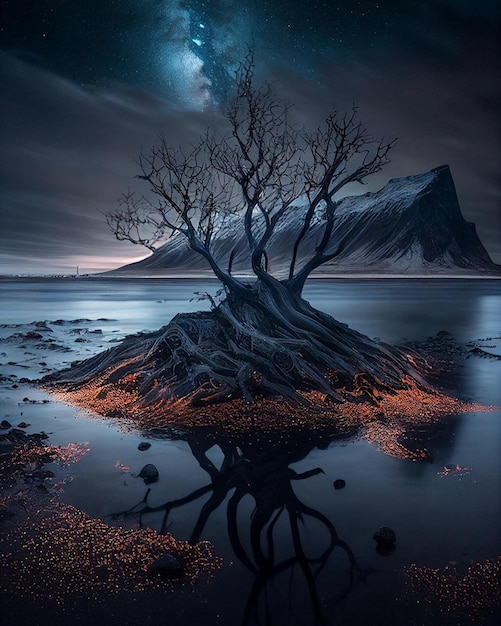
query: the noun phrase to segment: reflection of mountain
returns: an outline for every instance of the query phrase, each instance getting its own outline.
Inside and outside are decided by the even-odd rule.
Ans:
[[[148,504],[149,489],[141,502],[127,510],[111,516],[115,518],[138,516],[141,525],[148,523],[148,516],[162,514],[160,532],[165,533],[171,521],[170,516],[174,510],[197,503],[199,508],[189,541],[195,543],[204,539],[204,530],[211,515],[220,507],[225,507],[228,537],[235,556],[254,578],[243,613],[243,625],[264,623],[274,626],[284,625],[281,603],[272,600],[281,584],[285,587],[289,614],[296,620],[299,616],[294,612],[307,610],[309,624],[313,616],[316,624],[325,620],[326,596],[331,607],[349,594],[355,581],[355,575],[362,573],[349,546],[338,535],[330,519],[319,511],[301,501],[294,489],[294,484],[324,472],[318,467],[299,473],[289,466],[304,459],[315,446],[322,445],[321,441],[305,440],[301,437],[274,445],[264,443],[233,442],[202,435],[185,436],[196,460],[209,477],[207,483],[184,496],[157,506]],[[334,552],[341,557],[343,563],[336,580],[326,570]],[[224,457],[218,468],[207,454],[215,444],[219,447]],[[250,518],[244,514],[250,496],[254,505]],[[266,615],[265,623],[259,620],[262,614]],[[316,541],[311,543],[313,531]],[[268,592],[272,583],[273,593]],[[323,582],[322,595],[319,587]],[[326,574],[322,582],[322,571]]]
[[[317,275],[339,273],[438,274],[501,274],[501,267],[493,264],[476,233],[474,224],[465,221],[461,213],[452,177],[448,166],[442,166],[427,173],[392,180],[378,192],[344,198],[337,203],[336,221],[331,240],[331,249],[343,248],[336,260],[319,268]],[[107,273],[113,275],[163,275],[202,274],[210,271],[205,261],[188,248],[183,237],[178,235],[173,237],[148,258]],[[290,259],[291,244],[298,229],[298,217],[305,209],[299,204],[280,223],[270,242],[270,268],[275,274],[285,273]],[[247,273],[249,269],[248,251],[240,223],[228,221],[214,245],[215,255],[223,266],[227,266],[231,250],[236,251],[233,269],[234,273]],[[300,250],[301,257],[305,259],[313,252],[322,234],[322,224],[318,223],[311,228]]]

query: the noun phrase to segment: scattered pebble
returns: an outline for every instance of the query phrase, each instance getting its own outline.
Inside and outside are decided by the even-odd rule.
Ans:
[[[138,476],[144,480],[145,484],[149,484],[158,481],[159,477],[159,473],[157,468],[152,464],[146,464],[141,470]]]
[[[176,557],[169,553],[165,553],[149,566],[147,574],[159,576],[165,578],[175,578],[180,577],[183,573],[183,567]]]
[[[393,529],[386,526],[382,526],[374,533],[373,537],[377,544],[376,551],[382,556],[388,556],[393,553],[395,549],[396,535]]]

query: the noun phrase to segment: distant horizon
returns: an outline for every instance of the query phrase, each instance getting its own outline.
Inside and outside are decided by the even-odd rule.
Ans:
[[[217,277],[210,272],[193,274],[159,274],[141,275],[132,273],[101,276],[110,270],[106,270],[102,272],[84,273],[79,275],[67,273],[39,274],[30,274],[20,273],[8,274],[0,273],[0,279],[48,279],[52,278],[71,279],[100,278],[114,280],[208,280],[220,281]],[[499,273],[474,274],[436,273],[409,274],[385,272],[363,272],[315,273],[309,276],[308,280],[360,279],[364,278],[371,279],[436,279],[501,280],[501,265],[498,265]],[[242,279],[257,280],[253,274],[234,274],[236,278]]]

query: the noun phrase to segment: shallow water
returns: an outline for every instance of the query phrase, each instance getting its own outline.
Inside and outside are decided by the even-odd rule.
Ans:
[[[90,419],[84,412],[58,403],[26,404],[21,398],[44,399],[44,393],[22,385],[18,389],[3,385],[0,398],[3,419],[28,421],[32,432],[46,431],[55,445],[87,440],[91,451],[73,468],[62,499],[111,524],[137,525],[140,518],[133,508],[144,500],[147,488],[137,475],[145,463],[154,463],[161,479],[152,485],[146,504],[154,510],[143,514],[141,522],[158,530],[164,528],[180,539],[209,539],[226,562],[207,595],[194,596],[204,623],[233,626],[247,619],[248,625],[316,624],[321,612],[328,624],[399,624],[438,623],[414,598],[406,596],[402,570],[411,563],[443,568],[452,562],[463,574],[469,563],[501,555],[501,411],[452,416],[425,444],[435,457],[433,463],[417,463],[390,458],[364,440],[224,440],[203,436],[182,439],[148,438],[151,447],[143,453],[136,448],[145,438],[140,432],[125,432],[109,420]],[[100,351],[125,334],[159,328],[177,313],[208,308],[208,300],[194,300],[194,292],[217,292],[215,280],[31,280],[0,281],[0,324],[25,324],[37,320],[67,320],[67,324],[49,324],[59,345],[71,348],[67,352],[24,347],[8,338],[24,328],[0,328],[0,374],[36,378],[47,370]],[[435,280],[324,280],[309,281],[304,295],[314,305],[364,333],[390,342],[424,338],[446,329],[460,342],[477,341],[488,351],[501,355],[501,281]],[[470,357],[460,374],[461,393],[479,403],[501,405],[501,360]],[[396,551],[385,557],[376,552],[373,532],[383,524],[392,527],[397,535]],[[439,476],[445,465],[453,463],[469,470],[450,476]],[[332,482],[340,477],[347,482],[345,489],[335,490]],[[263,557],[273,548],[274,553],[275,571]],[[190,626],[193,622],[178,616],[172,623]],[[272,534],[264,522],[275,518]],[[208,488],[196,498],[199,488]]]

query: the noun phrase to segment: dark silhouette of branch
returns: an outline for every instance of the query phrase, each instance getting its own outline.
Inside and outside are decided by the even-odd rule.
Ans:
[[[268,248],[272,236],[282,219],[293,211],[302,224],[291,248],[289,277],[290,288],[300,293],[307,277],[314,269],[336,256],[326,253],[334,226],[335,195],[351,182],[363,183],[367,177],[381,169],[389,160],[389,153],[394,141],[373,138],[359,120],[356,106],[343,115],[333,110],[315,132],[309,132],[294,122],[292,107],[269,83],[256,84],[254,53],[250,49],[236,73],[234,90],[224,109],[229,129],[221,134],[209,129],[198,141],[189,146],[172,147],[161,134],[159,142],[150,152],[139,156],[140,179],[148,183],[150,195],[138,197],[130,192],[124,194],[117,209],[107,216],[108,223],[118,239],[142,245],[153,251],[174,232],[183,235],[194,252],[203,256],[226,287],[240,293],[241,283],[231,276],[233,255],[227,271],[220,267],[212,252],[213,240],[230,215],[240,220],[247,239],[252,269],[259,280],[273,285]],[[301,244],[312,226],[313,218],[324,220],[324,232],[314,256],[297,271]],[[301,199],[307,202],[306,212],[301,218],[294,203]]]
[[[360,571],[354,555],[348,545],[340,539],[333,524],[324,514],[301,502],[292,488],[292,482],[306,480],[324,472],[320,467],[299,473],[288,467],[292,463],[304,458],[315,443],[292,445],[290,449],[281,449],[279,453],[273,448],[267,451],[262,449],[247,458],[240,448],[247,449],[246,443],[241,442],[239,447],[220,439],[218,443],[225,456],[219,470],[205,454],[215,444],[212,439],[207,440],[198,437],[188,440],[191,449],[200,466],[210,475],[211,482],[185,496],[154,507],[147,505],[149,490],[141,502],[114,517],[138,514],[141,525],[146,515],[160,512],[164,513],[160,532],[166,532],[171,512],[210,493],[209,498],[200,508],[190,539],[191,544],[203,539],[203,531],[209,518],[227,499],[226,512],[228,536],[236,557],[255,577],[244,611],[243,624],[249,624],[253,614],[257,611],[260,598],[265,595],[265,611],[269,612],[267,593],[268,582],[284,573],[299,568],[308,592],[314,616],[317,621],[323,621],[325,616],[317,592],[317,578],[325,567],[332,553],[336,548],[341,550],[348,556],[350,573],[348,587],[343,591],[342,598],[348,593],[354,581],[354,571]],[[301,526],[306,525],[308,519],[316,520],[327,532],[328,540],[318,557],[306,556],[301,535]],[[282,534],[287,519],[293,548],[293,555],[277,561],[275,547],[275,531],[280,520]],[[241,536],[247,529],[239,524],[239,506],[243,499],[249,495],[254,499],[255,505],[247,530],[249,548],[245,548]]]

